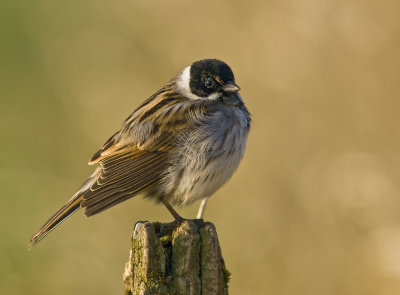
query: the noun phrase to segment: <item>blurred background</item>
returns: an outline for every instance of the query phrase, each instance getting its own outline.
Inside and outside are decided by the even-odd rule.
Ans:
[[[183,68],[199,58],[218,58],[224,60],[233,68],[244,99],[254,119],[245,157],[232,180],[209,200],[205,218],[216,225],[227,266],[231,273],[230,294],[379,294],[400,294],[400,153],[399,114],[400,34],[399,1],[313,0],[271,1],[132,1],[52,1],[48,0],[26,1],[1,0],[0,5],[0,195],[0,294],[123,294],[122,274],[129,255],[130,239],[135,221],[143,220],[168,222],[172,219],[166,209],[136,197],[93,218],[85,218],[82,212],[76,213],[28,254],[27,240],[55,211],[64,204],[92,171],[86,162],[135,108]],[[195,217],[197,205],[178,211],[187,218]]]

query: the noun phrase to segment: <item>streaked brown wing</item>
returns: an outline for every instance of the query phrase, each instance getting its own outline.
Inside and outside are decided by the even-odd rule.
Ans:
[[[205,113],[207,108],[197,101],[190,101],[184,98],[169,87],[165,87],[154,96],[142,104],[125,122],[121,130],[113,135],[99,151],[92,158],[88,164],[100,163],[101,173],[99,177],[89,190],[84,193],[81,207],[86,208],[85,215],[90,216],[98,213],[123,201],[147,189],[158,182],[168,163],[169,153],[174,150],[176,141],[181,135],[182,130],[196,124],[200,115]]]
[[[89,165],[95,164],[108,157],[112,157],[115,154],[119,154],[121,150],[130,145],[135,146],[141,150],[169,150],[169,144],[171,141],[171,136],[174,132],[174,123],[177,119],[173,115],[178,115],[178,118],[184,114],[177,114],[173,110],[176,105],[183,101],[187,100],[178,93],[174,91],[169,83],[148,99],[141,104],[125,121],[121,129],[109,138],[99,151],[96,152],[89,161]]]
[[[161,174],[164,170],[167,162],[167,152],[133,150],[132,150],[118,154],[102,160],[101,165],[102,170],[100,176],[94,184],[83,196],[83,200],[80,206],[85,208],[85,215],[90,216],[105,210],[145,190],[155,184],[159,179]]]

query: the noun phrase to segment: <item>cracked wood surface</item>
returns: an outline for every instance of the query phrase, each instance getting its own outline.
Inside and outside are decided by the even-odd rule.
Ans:
[[[229,271],[226,270],[222,256],[215,227],[212,223],[199,220],[185,220],[179,225],[171,223],[164,224],[147,222],[138,222],[135,226],[129,260],[125,268],[124,276],[125,294],[140,295],[155,294],[198,295],[223,295],[228,294]]]

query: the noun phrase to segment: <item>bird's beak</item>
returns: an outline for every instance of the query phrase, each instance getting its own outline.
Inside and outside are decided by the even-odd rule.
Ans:
[[[224,91],[228,93],[237,92],[240,90],[240,87],[234,82],[230,80],[229,82],[228,80],[222,88],[223,90]]]

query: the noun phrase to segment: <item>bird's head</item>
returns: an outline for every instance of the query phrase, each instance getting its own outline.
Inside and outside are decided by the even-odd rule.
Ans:
[[[190,99],[199,99],[216,100],[221,97],[237,96],[237,92],[241,89],[236,85],[234,75],[230,67],[225,63],[216,59],[206,59],[198,61],[187,67],[177,75],[176,80],[177,90]]]

